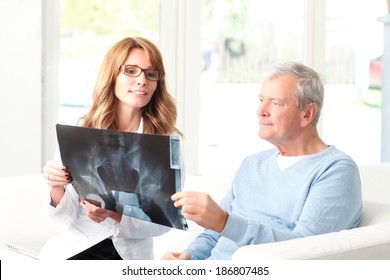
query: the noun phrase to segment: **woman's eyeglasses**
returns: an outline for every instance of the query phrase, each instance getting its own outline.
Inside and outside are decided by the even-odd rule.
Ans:
[[[135,65],[122,65],[121,68],[120,67],[122,73],[128,76],[134,77],[138,77],[143,72],[145,73],[145,77],[150,80],[157,81],[161,79],[161,75],[160,71],[153,69],[144,69],[139,67]]]

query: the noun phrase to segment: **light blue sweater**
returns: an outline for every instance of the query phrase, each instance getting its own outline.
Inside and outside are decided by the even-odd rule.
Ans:
[[[211,230],[206,230],[201,234],[189,246],[187,250],[191,255],[193,259],[230,259],[237,248],[244,245],[275,242],[348,229],[358,226],[360,220],[362,204],[360,176],[357,165],[350,157],[332,146],[323,151],[304,158],[282,171],[278,167],[276,159],[278,154],[278,149],[273,149],[258,153],[248,157],[243,161],[234,178],[230,189],[220,205],[230,214],[225,228],[220,234]]]

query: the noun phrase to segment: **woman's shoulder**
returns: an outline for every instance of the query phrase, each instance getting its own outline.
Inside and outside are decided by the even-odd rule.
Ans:
[[[83,127],[85,123],[85,117],[83,116],[81,117],[80,117],[76,123],[76,127],[77,126]]]

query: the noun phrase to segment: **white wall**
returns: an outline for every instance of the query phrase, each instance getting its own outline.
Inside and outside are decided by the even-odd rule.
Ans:
[[[48,158],[49,150],[53,151],[53,127],[47,127],[56,119],[58,107],[55,102],[56,98],[47,101],[46,93],[50,91],[53,96],[57,96],[55,75],[50,74],[50,62],[43,68],[43,59],[47,57],[55,62],[46,45],[50,43],[43,34],[49,34],[53,24],[48,23],[43,15],[47,5],[56,7],[59,1],[41,0],[0,0],[0,81],[1,85],[0,92],[0,177],[36,173],[41,172],[42,164]],[[49,106],[43,106],[48,101],[53,103]],[[51,105],[53,109],[48,109]],[[48,132],[51,128],[52,133]]]
[[[41,76],[42,26],[42,4],[41,0],[20,1],[2,0],[0,4],[0,79],[1,83],[0,98],[0,125],[1,129],[0,148],[0,176],[37,172],[41,161],[41,133],[42,129],[41,120]]]

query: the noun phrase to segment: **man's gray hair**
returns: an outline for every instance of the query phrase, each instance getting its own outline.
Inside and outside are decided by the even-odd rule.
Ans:
[[[317,72],[305,65],[299,62],[281,62],[273,65],[264,73],[264,79],[271,79],[286,75],[292,75],[298,78],[297,86],[296,90],[295,95],[297,102],[297,107],[301,110],[305,108],[308,104],[313,103],[317,104],[318,110],[316,115],[313,120],[313,125],[317,124],[320,116],[321,110],[323,106],[324,96],[324,87],[322,82]]]

